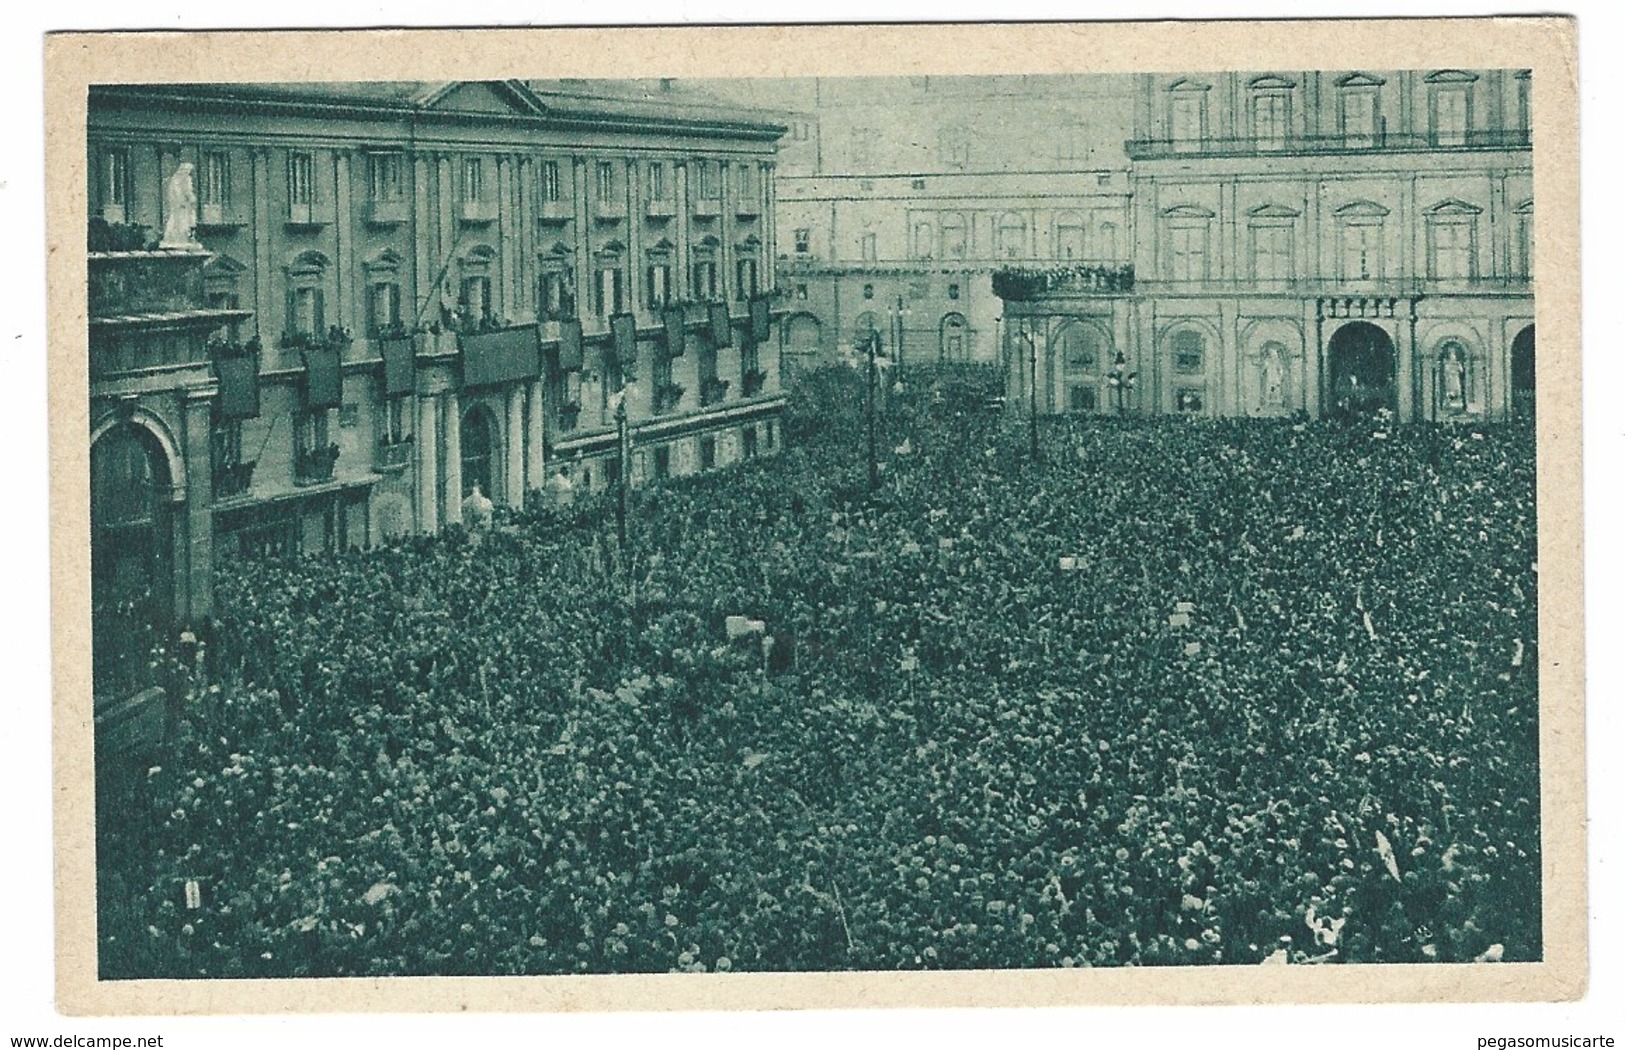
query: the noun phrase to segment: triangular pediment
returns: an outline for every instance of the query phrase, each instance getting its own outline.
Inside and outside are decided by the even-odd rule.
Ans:
[[[1255,78],[1248,83],[1248,88],[1256,90],[1289,90],[1296,87],[1296,82],[1276,74],[1266,74]]]
[[[1372,74],[1361,72],[1351,72],[1336,80],[1337,87],[1350,88],[1373,88],[1385,85],[1385,80]]]
[[[1478,79],[1477,75],[1463,70],[1439,70],[1426,75],[1425,80],[1429,84],[1446,83],[1472,83]]]
[[[503,80],[499,81],[467,81],[445,82],[428,88],[417,100],[422,108],[437,112],[450,112],[533,116],[541,114],[545,108],[539,99],[519,81]]]
[[[1465,201],[1452,198],[1440,202],[1426,209],[1429,215],[1477,215],[1482,213],[1482,208]]]
[[[212,277],[229,276],[234,277],[245,272],[247,268],[243,263],[228,255],[218,254],[209,259],[203,266],[204,275]]]
[[[1299,216],[1300,212],[1284,205],[1276,204],[1264,204],[1249,210],[1248,215],[1255,218],[1295,218]]]
[[[1163,216],[1167,218],[1197,218],[1210,219],[1214,217],[1214,212],[1200,206],[1187,204],[1170,207],[1163,212]]]
[[[1359,200],[1344,205],[1336,210],[1336,215],[1346,218],[1357,217],[1386,217],[1389,213],[1389,209],[1370,200]]]

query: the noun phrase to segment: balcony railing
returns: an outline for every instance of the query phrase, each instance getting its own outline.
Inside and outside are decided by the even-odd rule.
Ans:
[[[1006,301],[1027,301],[1052,296],[1087,294],[1118,294],[1132,292],[1135,286],[1134,268],[1130,264],[1112,265],[1087,263],[1053,268],[1014,267],[993,271],[992,287],[995,294]]]
[[[395,441],[380,440],[376,448],[375,470],[385,473],[397,473],[402,471],[409,465],[413,444],[412,438],[405,437]]]
[[[730,385],[728,381],[715,378],[709,378],[702,381],[700,389],[700,405],[710,405],[723,401],[726,397]]]
[[[1125,145],[1131,160],[1140,160],[1185,157],[1214,157],[1337,154],[1377,151],[1530,149],[1530,132],[1526,129],[1498,129],[1494,130],[1473,130],[1455,134],[1378,132],[1365,135],[1259,137],[1186,139],[1156,138],[1129,140]]]
[[[657,413],[667,412],[676,408],[681,400],[686,388],[674,383],[656,385],[653,394],[653,410]]]
[[[765,387],[767,379],[767,373],[761,369],[746,370],[742,376],[742,394],[746,397],[751,397],[761,393]]]
[[[1518,274],[1457,278],[1429,277],[1354,278],[1316,277],[1277,279],[1247,277],[1186,279],[1139,278],[1135,284],[1143,294],[1177,294],[1243,293],[1333,297],[1410,296],[1425,294],[1528,294],[1531,288],[1530,278]]]
[[[254,470],[256,465],[255,461],[243,462],[219,462],[214,465],[213,482],[214,497],[217,501],[231,499],[245,495],[250,489]]]
[[[294,461],[294,482],[299,485],[319,484],[331,480],[340,449],[337,444],[331,444],[325,447],[312,449],[299,449],[296,453]]]

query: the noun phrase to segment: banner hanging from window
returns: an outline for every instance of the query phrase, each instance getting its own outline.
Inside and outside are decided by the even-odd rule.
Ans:
[[[716,347],[727,347],[732,345],[731,336],[731,321],[728,304],[724,302],[713,302],[710,307],[710,323],[712,342]]]
[[[685,350],[685,331],[686,311],[682,306],[666,310],[664,314],[666,354],[673,358],[682,356]]]
[[[565,372],[580,371],[583,365],[582,327],[579,318],[566,318],[559,322],[559,339],[558,352],[560,369]]]
[[[536,325],[526,325],[461,337],[464,387],[472,387],[533,380],[540,375],[540,347]]]
[[[413,393],[415,387],[415,366],[416,348],[414,336],[382,340],[381,353],[383,361],[383,396],[392,397]]]
[[[633,372],[637,357],[636,319],[632,314],[619,314],[611,317],[610,321],[611,339],[613,349],[624,372]]]
[[[752,299],[750,305],[750,331],[755,341],[759,343],[767,341],[770,337],[771,319],[770,301],[765,297],[759,296]]]
[[[305,407],[310,410],[336,408],[342,404],[342,385],[340,359],[337,349],[328,347],[306,349],[303,353],[305,367],[304,384]]]
[[[254,354],[214,360],[214,369],[219,382],[221,416],[227,420],[238,420],[256,418],[260,412],[258,380],[258,359]]]

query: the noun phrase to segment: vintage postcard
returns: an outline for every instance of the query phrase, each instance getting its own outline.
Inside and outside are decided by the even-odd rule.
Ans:
[[[1542,1000],[1579,997],[1586,982],[1575,31],[1570,20],[868,26],[63,35],[47,39],[59,1008],[74,1014]]]

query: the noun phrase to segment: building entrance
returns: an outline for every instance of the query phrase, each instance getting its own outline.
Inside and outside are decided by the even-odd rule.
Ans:
[[[1328,410],[1333,415],[1353,415],[1371,413],[1380,409],[1397,410],[1397,390],[1395,380],[1395,347],[1389,334],[1377,325],[1364,321],[1352,321],[1339,328],[1328,345]]]

